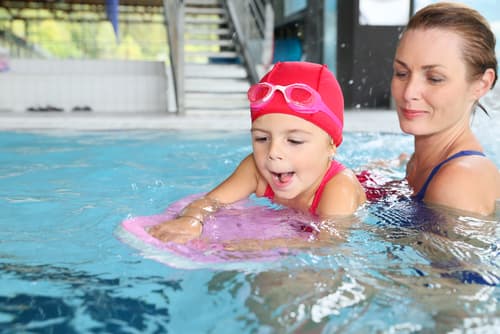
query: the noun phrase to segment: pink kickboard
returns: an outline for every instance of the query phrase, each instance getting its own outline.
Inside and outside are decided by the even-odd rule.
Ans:
[[[122,222],[121,226],[129,233],[142,242],[160,251],[188,260],[198,263],[222,263],[226,262],[267,261],[274,260],[283,256],[292,254],[287,249],[279,248],[257,251],[233,251],[226,248],[227,243],[233,244],[243,240],[252,240],[256,241],[277,238],[301,238],[306,239],[310,237],[312,233],[311,218],[300,214],[293,210],[285,208],[278,209],[248,201],[242,201],[221,209],[205,223],[201,237],[185,244],[180,244],[169,242],[163,242],[151,236],[147,231],[150,227],[175,217],[179,211],[195,198],[202,196],[198,194],[186,197],[172,204],[162,214],[129,218]]]

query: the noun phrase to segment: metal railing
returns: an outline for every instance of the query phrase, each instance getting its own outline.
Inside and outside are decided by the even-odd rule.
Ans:
[[[225,4],[228,10],[230,21],[233,25],[237,41],[236,45],[239,47],[239,51],[243,58],[251,83],[257,82],[263,73],[272,62],[273,52],[273,43],[274,13],[269,0],[225,0]]]
[[[176,100],[177,114],[181,114],[185,113],[184,92],[184,12],[184,4],[182,0],[164,0],[164,8],[169,44],[169,54],[171,70],[172,74]]]
[[[39,48],[35,45],[30,43],[26,40],[17,36],[13,33],[7,30],[0,29],[0,46],[2,46],[9,50],[9,56],[19,58],[50,58],[50,55],[46,52]]]

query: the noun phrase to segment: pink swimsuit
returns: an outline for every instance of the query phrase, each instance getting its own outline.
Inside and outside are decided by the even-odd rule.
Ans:
[[[322,181],[315,193],[315,195],[309,211],[311,214],[316,215],[316,209],[319,204],[323,190],[327,183],[335,176],[346,168],[345,166],[338,162],[333,160]],[[274,196],[274,192],[270,186],[268,185],[265,191],[264,196],[273,201]]]

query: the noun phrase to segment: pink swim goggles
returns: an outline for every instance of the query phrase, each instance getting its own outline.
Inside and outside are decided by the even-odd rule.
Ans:
[[[296,112],[306,114],[313,114],[317,112],[322,112],[329,116],[339,128],[343,128],[336,116],[331,110],[323,101],[319,93],[306,84],[300,83],[296,83],[285,86],[272,84],[267,82],[262,82],[251,86],[247,93],[248,98],[250,102],[250,107],[252,112],[257,112],[264,106],[269,103],[274,94],[278,89],[282,94],[286,102],[291,109]]]

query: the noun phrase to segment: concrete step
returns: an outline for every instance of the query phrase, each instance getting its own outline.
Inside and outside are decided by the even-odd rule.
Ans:
[[[224,115],[229,115],[227,116],[236,115],[243,115],[247,116],[250,123],[249,111],[249,107],[235,106],[231,106],[227,107],[223,105],[221,108],[219,103],[219,105],[192,106],[185,106],[186,114],[191,115],[199,115],[199,116],[203,115],[212,117],[214,121],[217,116]],[[230,128],[226,130],[231,130]]]
[[[230,35],[231,33],[230,29],[228,28],[221,28],[212,26],[208,27],[201,28],[196,26],[185,26],[185,35],[197,35],[202,36],[213,35],[217,36]]]
[[[228,21],[226,17],[212,16],[202,16],[198,17],[198,16],[194,17],[189,16],[185,17],[184,22],[187,25],[195,25],[199,26],[208,25],[217,25],[215,26],[223,25],[227,25]]]
[[[247,79],[247,74],[246,70],[243,65],[239,64],[186,64],[185,67],[185,74],[186,78],[224,78],[243,79]]]
[[[218,79],[210,78],[186,78],[185,83],[185,93],[205,93],[209,92],[214,93],[241,93],[246,94],[246,93],[250,86],[249,82],[245,79],[240,79],[222,78]]]
[[[185,38],[185,39],[184,43],[185,47],[190,45],[197,46],[207,46],[211,47],[215,46],[222,47],[234,47],[234,42],[230,39],[197,39]]]
[[[251,121],[249,115],[249,108],[240,108],[222,109],[218,107],[207,107],[203,108],[186,108],[185,115],[197,118],[205,118],[209,117],[210,121],[217,122],[226,118],[231,117],[240,117],[245,119],[241,120],[244,124],[248,124],[248,128],[250,128]],[[232,132],[233,128],[229,127],[225,129]]]
[[[209,51],[208,51],[186,50],[186,57],[193,56],[202,56],[216,58],[237,58],[238,56],[239,55],[235,52],[229,51],[221,51],[219,52]]]
[[[240,123],[243,123],[244,127],[243,129],[248,131],[250,129],[251,125],[250,117],[248,115],[248,109],[241,109],[221,110],[217,108],[215,109],[198,109],[192,108],[185,111],[185,116],[196,119],[209,119],[214,122],[226,121],[224,124],[228,124],[228,121],[234,118],[238,119]],[[226,126],[223,130],[229,131],[240,130],[239,128],[234,128],[231,126]]]
[[[195,108],[198,109],[217,109],[221,110],[244,109],[249,110],[249,105],[246,94],[239,93],[227,94],[203,93],[186,93],[185,98],[185,107],[189,109]]]
[[[212,6],[210,7],[217,6],[221,6],[221,1],[217,0],[185,0],[184,2],[185,6]]]
[[[226,15],[226,11],[223,8],[219,7],[185,7],[185,9],[184,13],[187,15]]]
[[[205,52],[201,51],[197,52],[193,51],[191,52],[185,52],[184,60],[186,64],[207,64],[221,62],[225,62],[231,64],[237,63],[239,58],[236,52]]]

